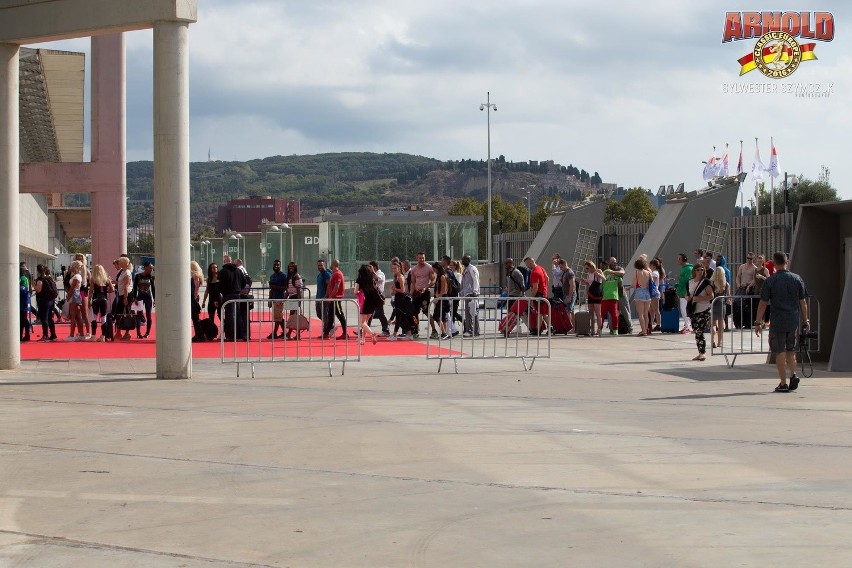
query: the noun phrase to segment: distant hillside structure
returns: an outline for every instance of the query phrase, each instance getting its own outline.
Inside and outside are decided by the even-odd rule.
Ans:
[[[294,199],[281,199],[268,196],[263,197],[252,196],[245,198],[239,198],[231,200],[225,205],[218,207],[216,232],[221,233],[229,229],[238,232],[256,232],[264,219],[274,223],[299,223],[301,216],[300,200]]]

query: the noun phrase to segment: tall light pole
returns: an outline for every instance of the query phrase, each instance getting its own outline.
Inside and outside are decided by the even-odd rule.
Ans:
[[[228,236],[228,240],[236,240],[236,256],[232,257],[235,259],[241,259],[240,254],[240,241],[244,238],[241,234],[234,231],[224,231]]]
[[[488,159],[487,166],[487,260],[490,264],[492,260],[492,197],[491,170],[490,137],[490,111],[497,111],[496,104],[490,103],[490,92],[487,92],[487,102],[480,105],[480,111],[486,110],[487,112]]]
[[[536,183],[531,185],[520,188],[523,190],[526,190],[527,195],[525,198],[527,202],[528,216],[528,232],[531,231],[531,193],[532,189],[536,187]]]
[[[279,260],[283,261],[283,231],[290,231],[290,256],[288,262],[294,262],[294,247],[292,229],[287,223],[272,223],[267,221],[262,224],[262,229],[265,231],[275,232],[279,234]]]

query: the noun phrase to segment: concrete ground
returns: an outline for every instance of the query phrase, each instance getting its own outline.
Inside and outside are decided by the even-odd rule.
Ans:
[[[346,375],[329,378],[322,363],[257,367],[257,378],[236,378],[234,368],[215,361],[196,361],[193,381],[154,381],[152,360],[76,362],[58,361],[27,362],[20,371],[0,373],[0,567],[263,567],[772,566],[843,566],[852,560],[852,377],[818,372],[793,394],[774,394],[775,370],[751,355],[729,370],[720,356],[697,364],[690,336],[554,338],[552,360],[539,360],[528,374],[518,361],[461,361],[458,376],[422,358],[375,357],[347,365]]]

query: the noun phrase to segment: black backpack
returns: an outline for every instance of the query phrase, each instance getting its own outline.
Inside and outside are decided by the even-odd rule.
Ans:
[[[460,285],[457,278],[456,273],[452,270],[447,270],[446,272],[448,287],[447,296],[452,297],[458,297],[460,292]]]
[[[677,308],[679,303],[679,298],[675,287],[671,286],[665,292],[663,298],[663,309],[667,311]]]
[[[50,300],[55,300],[58,296],[58,291],[55,283],[51,277],[47,276],[42,276],[42,285],[44,292],[45,296]]]

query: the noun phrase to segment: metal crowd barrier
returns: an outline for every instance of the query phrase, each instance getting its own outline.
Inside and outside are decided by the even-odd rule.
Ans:
[[[490,285],[491,286],[480,286],[480,294],[478,297],[481,301],[479,302],[478,309],[481,313],[480,318],[485,320],[498,321],[502,320],[506,313],[507,297],[500,297],[503,291],[503,287]],[[499,298],[495,301],[493,298]]]
[[[710,338],[705,337],[711,344],[711,354],[724,356],[727,366],[732,369],[739,355],[770,355],[768,334],[770,330],[766,325],[758,337],[754,328],[760,296],[755,295],[745,296],[735,295],[733,296],[716,296],[711,305]],[[815,296],[808,296],[807,300],[810,317],[810,330],[818,332],[816,337],[807,339],[807,345],[796,346],[801,351],[818,351],[820,347],[820,302]],[[719,311],[717,305],[722,304],[721,313],[725,314],[724,305],[731,301],[731,316],[724,315],[725,319],[730,318],[728,331],[722,333],[722,343],[713,347],[715,343],[715,323],[719,319],[713,317],[714,311]],[[771,306],[767,307],[771,317]]]
[[[237,377],[240,377],[240,365],[250,364],[253,379],[256,363],[309,363],[322,362],[328,364],[328,373],[332,377],[332,363],[342,363],[341,375],[345,374],[345,362],[361,360],[361,347],[356,333],[359,328],[359,306],[355,299],[303,299],[267,300],[240,298],[223,302],[221,314],[222,327],[220,335],[221,364],[237,364]],[[272,334],[274,326],[274,311],[277,303],[283,308],[283,337]],[[332,328],[329,339],[323,339],[323,317],[332,319]],[[347,326],[347,336],[341,339],[342,329],[337,314],[342,314]],[[238,318],[246,315],[245,324],[247,339],[241,339],[241,324]]]
[[[503,298],[499,296],[481,296],[473,298],[437,298],[432,301],[430,313],[434,314],[439,303],[445,306],[443,313],[451,312],[451,301],[460,300],[460,313],[464,318],[468,302],[472,303],[472,312],[479,315],[479,305],[507,301],[506,314],[501,320],[479,318],[479,331],[477,335],[475,321],[471,321],[471,337],[465,337],[464,323],[460,325],[454,323],[451,316],[445,319],[447,335],[442,335],[437,339],[427,338],[427,360],[439,360],[439,373],[444,360],[452,360],[457,374],[459,360],[505,359],[520,359],[526,372],[532,370],[536,358],[551,358],[551,335],[548,329],[542,333],[536,333],[535,326],[543,326],[541,313],[549,314],[551,305],[547,298]],[[531,360],[528,367],[527,359]]]

